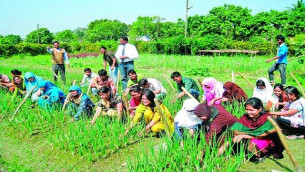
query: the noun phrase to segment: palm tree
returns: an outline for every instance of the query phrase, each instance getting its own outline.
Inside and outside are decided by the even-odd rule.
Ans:
[[[305,1],[303,0],[298,0],[296,4],[292,4],[292,7],[287,7],[292,11],[293,11],[300,8],[304,8],[305,6]]]

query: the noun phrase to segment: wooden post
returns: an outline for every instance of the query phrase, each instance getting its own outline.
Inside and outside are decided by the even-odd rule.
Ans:
[[[231,74],[232,78],[232,82],[235,83],[235,78],[234,71],[232,71]]]
[[[171,137],[170,132],[169,126],[167,122],[167,118],[166,117],[163,113],[158,100],[157,99],[156,97],[154,100],[154,101],[156,105],[157,110],[159,111],[160,115],[164,122],[165,127],[165,131],[166,131],[168,137]]]
[[[163,74],[164,78],[166,79],[170,86],[173,90],[175,92],[176,92],[175,88],[173,86],[170,81],[164,73]]]
[[[203,87],[203,85],[199,78],[197,79],[201,87],[202,89]]]
[[[39,84],[36,84],[25,97],[23,100],[17,108],[13,114],[13,115],[10,120],[11,123],[14,117],[17,113],[18,111],[28,98],[29,96],[30,98],[30,96],[34,90],[38,85]]]
[[[303,96],[305,96],[305,94],[304,90],[299,82],[295,76],[291,73],[289,74],[294,78],[302,92]]]
[[[181,88],[184,92],[186,94],[192,99],[195,100],[199,103],[197,99],[192,96],[184,87],[181,87]]]
[[[250,87],[254,89],[254,88],[250,82],[248,81],[246,77],[239,72],[236,73],[239,74],[245,81],[246,79],[246,81]]]
[[[274,126],[279,137],[281,142],[283,145],[287,153],[295,168],[297,172],[301,172],[303,170],[300,167],[292,154],[292,153],[289,147],[288,146],[284,136],[279,127],[276,123],[272,118],[268,116],[267,118],[270,123]]]

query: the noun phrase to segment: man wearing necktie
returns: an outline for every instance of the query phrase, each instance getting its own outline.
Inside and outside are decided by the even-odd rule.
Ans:
[[[127,86],[128,76],[128,72],[130,69],[134,69],[134,59],[138,58],[139,55],[138,54],[136,47],[133,45],[128,43],[128,37],[121,37],[120,40],[120,44],[115,54],[115,56],[117,59],[119,63],[119,69],[122,77],[123,89],[125,90]]]

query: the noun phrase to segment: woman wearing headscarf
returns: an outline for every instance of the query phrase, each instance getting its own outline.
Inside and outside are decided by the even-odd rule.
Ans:
[[[93,109],[95,105],[94,105],[89,96],[81,91],[80,87],[74,85],[69,88],[69,97],[68,102],[69,100],[68,109],[68,110],[71,116],[74,116],[71,119],[72,122],[79,120],[81,118],[86,117],[84,116],[91,117],[93,114]]]
[[[191,136],[193,136],[195,131],[197,131],[202,123],[203,122],[202,119],[198,118],[194,113],[195,108],[199,105],[198,101],[192,99],[188,99],[184,101],[182,109],[178,112],[174,119],[175,125],[175,133],[174,135],[175,137],[178,141],[182,139],[183,131],[183,129],[187,129],[189,132]]]
[[[41,94],[38,101],[39,106],[40,106],[45,109],[48,110],[52,108],[61,107],[61,106],[64,102],[66,97],[62,90],[57,87],[52,83],[49,81],[42,80],[44,81],[40,81],[37,88],[38,88],[41,93]]]
[[[248,146],[247,150],[251,152],[255,155],[249,160],[256,162],[261,158],[267,155],[272,155],[276,158],[284,158],[282,153],[284,149],[280,141],[275,129],[271,123],[266,118],[271,115],[265,112],[263,105],[260,99],[254,97],[249,99],[248,99],[244,105],[247,112],[243,116],[229,129],[234,132],[234,136],[233,141],[234,143],[238,143],[241,141],[246,141],[250,144],[245,144]],[[223,148],[219,151],[220,155],[224,150]],[[240,142],[243,143],[245,142]]]
[[[205,134],[206,141],[208,144],[212,144],[211,142],[216,136],[217,143],[223,143],[224,139],[223,133],[237,121],[237,118],[231,114],[227,111],[225,109],[222,105],[217,105],[209,106],[203,103],[201,103],[195,108],[194,113],[198,117],[202,120],[204,121],[205,131],[208,134]]]
[[[243,89],[238,86],[238,85],[234,83],[229,81],[230,82],[226,82],[223,87],[224,89],[223,98],[221,100],[224,102],[228,102],[232,104],[234,100],[235,101],[242,102],[248,99],[248,98]]]
[[[217,80],[211,77],[207,77],[209,78],[205,78],[202,83],[203,87],[202,87],[204,91],[203,100],[204,101],[206,100],[208,106],[212,106],[213,104],[217,104],[217,105],[221,104],[221,101],[223,94],[224,91],[222,83],[217,81]]]
[[[31,72],[26,72],[24,76],[25,80],[26,94],[29,94],[32,89],[36,86],[37,87],[33,90],[31,98],[32,102],[34,102],[38,101],[40,93],[38,91],[38,86],[39,82],[43,80],[41,77],[35,75]]]
[[[272,100],[273,89],[269,81],[265,78],[259,78],[256,82],[256,87],[254,89],[252,98],[253,97],[255,97],[261,100],[265,108],[268,102],[268,101]]]

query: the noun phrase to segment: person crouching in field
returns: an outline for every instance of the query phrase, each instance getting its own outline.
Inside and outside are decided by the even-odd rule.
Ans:
[[[129,103],[129,107],[130,108],[126,109],[130,111],[130,117],[133,118],[137,107],[140,105],[141,101],[141,99],[143,91],[140,86],[136,85],[134,85],[130,87],[129,92],[131,96],[131,98]]]
[[[235,83],[228,81],[230,82],[226,82],[223,87],[224,89],[223,98],[221,100],[222,102],[226,102],[232,104],[233,104],[234,101],[236,101],[240,103],[246,101],[248,98],[246,94],[243,89],[236,84]]]
[[[3,74],[0,74],[0,86],[3,88],[8,88],[10,85],[10,81],[7,75]]]
[[[117,116],[117,117],[120,122],[122,118],[123,108],[123,102],[121,97],[114,94],[112,94],[111,90],[106,86],[104,86],[99,89],[98,94],[100,95],[101,99],[97,104],[97,106],[95,114],[91,122],[92,125],[94,125],[97,119],[101,114],[104,116]]]
[[[84,93],[82,93],[81,88],[75,85],[74,85],[69,88],[69,98],[68,111],[71,116],[73,116],[73,118],[71,118],[71,122],[74,122],[82,118],[87,117],[92,117],[93,115],[93,110],[95,105],[93,103],[88,95]]]
[[[116,94],[116,88],[114,82],[114,81],[111,77],[107,75],[107,71],[103,69],[102,69],[98,71],[98,76],[94,78],[93,84],[95,84],[96,88],[92,88],[92,92],[95,96],[97,94],[99,89],[105,86],[109,88],[110,90],[111,88],[112,93],[115,94]]]
[[[271,155],[275,158],[282,159],[283,155],[284,148],[277,134],[275,129],[272,125],[266,118],[271,114],[265,112],[262,101],[259,99],[254,97],[247,100],[244,105],[247,113],[243,115],[230,129],[234,134],[233,143],[240,143],[247,147],[248,151],[253,153],[255,155],[249,159],[253,162],[258,162],[262,160],[262,158],[267,157]],[[228,143],[224,143],[226,144],[219,149],[219,154],[222,154],[225,148]]]
[[[127,96],[129,92],[130,87],[134,85],[137,85],[140,80],[144,78],[142,74],[137,74],[135,70],[134,69],[130,69],[128,72],[129,79],[127,83],[127,87],[125,91],[125,96]]]
[[[31,98],[32,102],[37,102],[39,98],[37,95],[39,94],[38,91],[38,85],[43,79],[41,77],[37,76],[30,72],[26,72],[24,77],[25,79],[26,94],[29,94],[32,89],[34,88],[33,92],[32,90],[32,94]],[[37,86],[36,87],[36,88],[33,87]]]
[[[97,91],[95,83],[92,81],[98,76],[97,74],[92,72],[90,68],[85,68],[84,70],[84,74],[85,73],[81,82],[80,83],[81,87],[87,87],[85,86],[91,87],[91,91],[93,95],[97,95]]]
[[[164,100],[166,96],[167,91],[166,90],[162,84],[161,82],[156,79],[152,78],[144,78],[140,80],[138,84],[140,87],[148,89],[154,92],[156,98],[160,101]]]
[[[215,78],[209,77],[207,78],[205,78],[202,83],[203,87],[201,88],[204,90],[204,94],[202,100],[203,102],[207,101],[206,102],[208,106],[212,106],[214,104],[218,105],[221,104],[221,100],[224,92],[223,84],[222,83],[217,81]]]
[[[42,93],[40,94],[38,102],[39,106],[46,110],[56,109],[60,109],[64,103],[66,97],[62,90],[57,87],[52,83],[49,81],[44,81],[46,80],[39,82],[38,89],[41,90],[37,92],[40,93],[38,92]]]
[[[187,99],[183,102],[183,106],[182,108],[177,114],[174,119],[174,127],[175,129],[174,136],[177,141],[180,141],[182,138],[184,131],[184,129],[188,130],[192,138],[194,136],[195,132],[199,130],[203,121],[203,120],[197,117],[194,113],[195,108],[199,105],[198,101],[191,99]]]
[[[300,93],[297,88],[293,86],[290,86],[285,89],[286,93],[287,91],[289,103],[288,103],[289,108],[287,111],[281,112],[270,112],[270,114],[277,116],[277,122],[279,125],[281,129],[283,129],[284,133],[290,136],[287,136],[288,139],[304,139],[305,133],[305,100]]]
[[[172,103],[176,102],[177,99],[180,99],[186,96],[186,95],[182,89],[180,88],[183,87],[191,94],[191,95],[197,99],[198,98],[200,93],[199,90],[199,89],[196,83],[192,78],[182,77],[180,73],[176,71],[171,74],[171,78],[177,83],[178,95],[175,95],[172,101],[171,101]]]
[[[18,94],[18,96],[23,96],[25,94],[26,90],[25,86],[24,85],[23,79],[19,76],[15,75],[17,76],[14,76],[10,86],[9,91],[13,93],[11,100],[15,98]]]
[[[272,99],[273,89],[269,81],[265,78],[259,78],[256,82],[256,87],[254,89],[252,98],[253,97],[255,97],[261,100],[265,108],[266,106],[267,108],[267,103]]]
[[[125,131],[125,136],[129,131],[129,130],[133,128],[140,120],[144,115],[145,125],[145,132],[146,134],[150,132],[151,131],[154,133],[158,135],[163,134],[165,130],[165,124],[163,123],[167,122],[170,132],[171,135],[174,131],[174,121],[170,113],[164,104],[161,104],[160,107],[164,115],[165,115],[166,121],[162,120],[160,113],[156,107],[156,105],[154,101],[155,95],[151,90],[145,89],[143,92],[141,100],[141,104],[137,107],[135,115],[133,119],[129,128]]]

